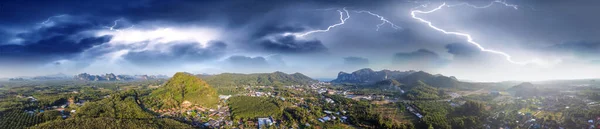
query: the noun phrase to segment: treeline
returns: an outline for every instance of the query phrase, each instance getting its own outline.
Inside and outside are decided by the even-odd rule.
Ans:
[[[205,80],[211,85],[217,87],[245,86],[272,86],[295,85],[304,85],[312,83],[317,81],[311,78],[300,73],[288,74],[281,72],[275,72],[273,73],[264,73],[248,74],[244,74],[226,73],[215,75],[200,75],[201,78]]]

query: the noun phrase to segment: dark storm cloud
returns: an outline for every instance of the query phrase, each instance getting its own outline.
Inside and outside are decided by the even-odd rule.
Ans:
[[[68,59],[76,56],[82,52],[92,47],[106,43],[111,40],[112,36],[108,35],[102,36],[97,36],[85,33],[86,31],[90,30],[99,29],[94,24],[81,19],[73,22],[60,21],[54,22],[51,26],[44,25],[34,29],[21,33],[16,34],[13,38],[20,39],[19,43],[4,44],[0,44],[0,59],[7,60],[15,60],[13,59],[23,60],[30,62],[45,63],[45,61],[60,59]]]
[[[368,67],[369,63],[369,60],[365,58],[359,57],[345,57],[344,60],[344,65],[355,67]]]
[[[544,50],[549,50],[553,52],[563,53],[572,54],[579,57],[584,58],[586,58],[599,59],[600,53],[600,42],[597,42],[581,41],[579,42],[569,42],[557,44],[553,45],[546,49]]]
[[[7,32],[3,30],[0,30],[0,45],[4,44],[8,44],[8,43],[11,39],[13,36]]]
[[[13,25],[23,23],[30,23],[44,20],[48,17],[61,14],[80,15],[93,16],[114,19],[124,17],[135,22],[149,20],[156,20],[180,22],[214,22],[214,20],[219,20],[227,22],[233,26],[242,25],[270,11],[295,5],[310,4],[331,4],[340,2],[327,2],[315,0],[313,1],[292,1],[270,0],[236,0],[232,1],[212,0],[173,0],[169,1],[159,0],[137,0],[133,1],[111,0],[92,0],[88,1],[72,0],[56,0],[50,1],[36,0],[27,0],[25,1],[4,1],[0,2],[0,17],[6,18],[11,20],[1,20],[0,25]]]
[[[237,67],[268,67],[269,65],[266,59],[262,57],[256,57],[238,56],[232,56],[227,59],[227,60],[232,66]]]
[[[316,53],[322,53],[327,51],[328,50],[321,42],[321,41],[314,39],[315,40],[310,40],[298,39],[294,36],[276,36],[275,39],[265,39],[259,42],[259,44],[265,51],[278,53],[285,54],[295,54]]]
[[[395,67],[403,67],[401,68],[410,67],[415,68],[420,70],[432,68],[436,68],[441,67],[449,63],[449,61],[440,57],[437,53],[431,51],[426,49],[419,49],[419,50],[411,52],[403,52],[397,53],[393,56],[392,63]]]
[[[130,52],[124,55],[123,54],[124,59],[134,64],[141,66],[162,66],[178,64],[193,63],[201,62],[215,59],[220,57],[224,55],[227,45],[222,42],[209,42],[205,48],[200,43],[194,42],[190,42],[174,43],[168,43],[174,45],[162,45],[158,47],[163,48],[167,48],[167,51],[153,50],[149,50],[133,52]]]

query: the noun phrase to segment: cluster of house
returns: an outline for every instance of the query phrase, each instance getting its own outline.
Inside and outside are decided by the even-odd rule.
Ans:
[[[256,97],[268,96],[270,96],[273,94],[270,92],[262,92],[257,91],[249,93],[248,97],[249,96]]]
[[[35,115],[37,113],[42,113],[46,110],[43,109],[51,110],[56,110],[60,112],[63,119],[67,118],[73,114],[76,113],[76,110],[65,111],[69,106],[70,105],[76,105],[81,106],[87,101],[83,100],[80,100],[76,102],[71,98],[69,101],[61,105],[57,106],[52,106],[42,109],[36,110],[27,110],[23,111],[31,115]],[[31,96],[28,97],[28,99],[33,102],[38,100]]]
[[[261,129],[268,128],[268,127],[273,125],[274,123],[274,121],[272,117],[268,117],[266,118],[258,118],[258,125],[259,129]]]
[[[345,95],[352,94],[352,92],[344,91],[330,89],[324,88],[319,88],[315,90],[318,92],[316,93],[322,94],[327,93],[325,94],[335,95],[333,94],[341,95]]]
[[[19,95],[16,95],[17,98],[25,98],[29,101],[32,102],[36,102],[37,100],[35,97],[31,96],[27,96],[27,97]]]
[[[314,83],[310,85],[309,84],[309,88],[314,89],[312,90],[321,88],[325,85],[330,85],[330,83],[328,82],[317,82],[319,83]]]
[[[451,100],[450,102],[450,106],[454,107],[458,107],[466,103],[466,101],[459,101]]]
[[[68,117],[76,112],[75,110],[71,110],[71,111],[67,113],[68,112],[64,112],[64,110],[59,110],[61,114],[61,117],[64,119],[68,118]],[[38,114],[36,113],[42,113],[46,111],[42,109],[38,110],[25,110],[25,114],[26,113],[33,116],[34,115]]]
[[[217,120],[212,119],[208,121],[203,123],[200,127],[211,128],[220,128],[222,126],[233,126],[233,121],[221,119]]]
[[[340,123],[341,122],[347,122],[348,118],[347,116],[343,116],[341,115],[346,114],[346,111],[336,112],[335,113],[332,111],[324,110],[324,113],[328,114],[318,119],[318,121],[323,122],[323,123],[329,121],[338,119],[339,116]],[[337,115],[338,117],[335,116]]]
[[[600,116],[599,116],[594,120],[595,119],[591,119],[587,121],[589,125],[589,128],[593,129],[596,128],[596,129],[600,128]]]
[[[335,101],[330,98],[325,98],[325,101],[328,103],[335,103]]]
[[[407,104],[406,109],[420,119],[424,117],[421,113],[419,109],[415,106],[411,104]]]

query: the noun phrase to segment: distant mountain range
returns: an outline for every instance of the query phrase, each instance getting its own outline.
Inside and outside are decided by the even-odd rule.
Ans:
[[[60,73],[58,74],[41,76],[29,77],[19,77],[7,79],[10,81],[36,81],[57,80],[70,80],[91,81],[126,81],[141,80],[145,80],[164,79],[169,78],[168,76],[162,75],[116,75],[112,73],[110,73],[102,75],[93,75],[86,73],[82,73],[74,76],[70,76],[65,74]]]
[[[374,71],[368,68],[364,68],[351,73],[340,72],[335,80],[330,81],[333,83],[341,84],[345,83],[353,84],[366,85],[381,84],[387,82],[387,84],[392,83],[396,83],[406,84],[410,85],[418,83],[420,81],[434,87],[439,87],[450,88],[457,87],[462,83],[452,76],[449,77],[438,74],[434,75],[421,71],[394,71],[388,70]],[[398,85],[400,84],[393,84]]]
[[[369,68],[365,68],[349,73],[343,72],[339,72],[337,78],[331,81],[333,83],[354,83],[365,84],[376,83],[376,82],[388,79],[401,78],[408,75],[413,73],[417,71],[393,71],[389,70],[373,71],[373,70]]]
[[[75,76],[74,79],[84,81],[123,81],[142,80],[165,79],[170,77],[163,75],[132,75],[134,76],[128,75],[116,75],[112,73],[107,74],[103,75],[91,75],[86,73],[82,73]]]
[[[305,85],[317,82],[319,82],[303,74],[299,73],[288,74],[281,72],[274,72],[272,73],[261,73],[247,74],[229,73],[225,73],[214,75],[208,75],[204,74],[200,75],[196,75],[204,80],[212,86],[266,86],[281,85],[279,86],[286,85],[294,85],[305,84]]]

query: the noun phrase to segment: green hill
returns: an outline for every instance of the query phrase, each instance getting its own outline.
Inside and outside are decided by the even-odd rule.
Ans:
[[[213,86],[218,87],[243,86],[245,85],[254,86],[272,86],[295,85],[304,85],[312,83],[317,81],[311,78],[300,73],[288,74],[281,72],[276,72],[272,73],[266,73],[244,74],[230,73],[226,73],[215,75],[200,75],[201,78],[207,81],[207,83]]]
[[[153,91],[150,95],[151,100],[155,103],[150,103],[151,107],[161,109],[165,108],[169,108],[180,107],[184,102],[187,103],[188,102],[192,105],[197,105],[211,108],[216,106],[219,99],[216,90],[201,79],[193,75],[186,73],[179,72],[174,75],[165,85]]]
[[[404,84],[415,84],[421,81],[431,86],[441,88],[458,88],[461,84],[462,83],[455,78],[453,77],[448,77],[440,75],[433,75],[426,72],[420,71],[411,74],[402,78],[398,78],[398,81]]]

